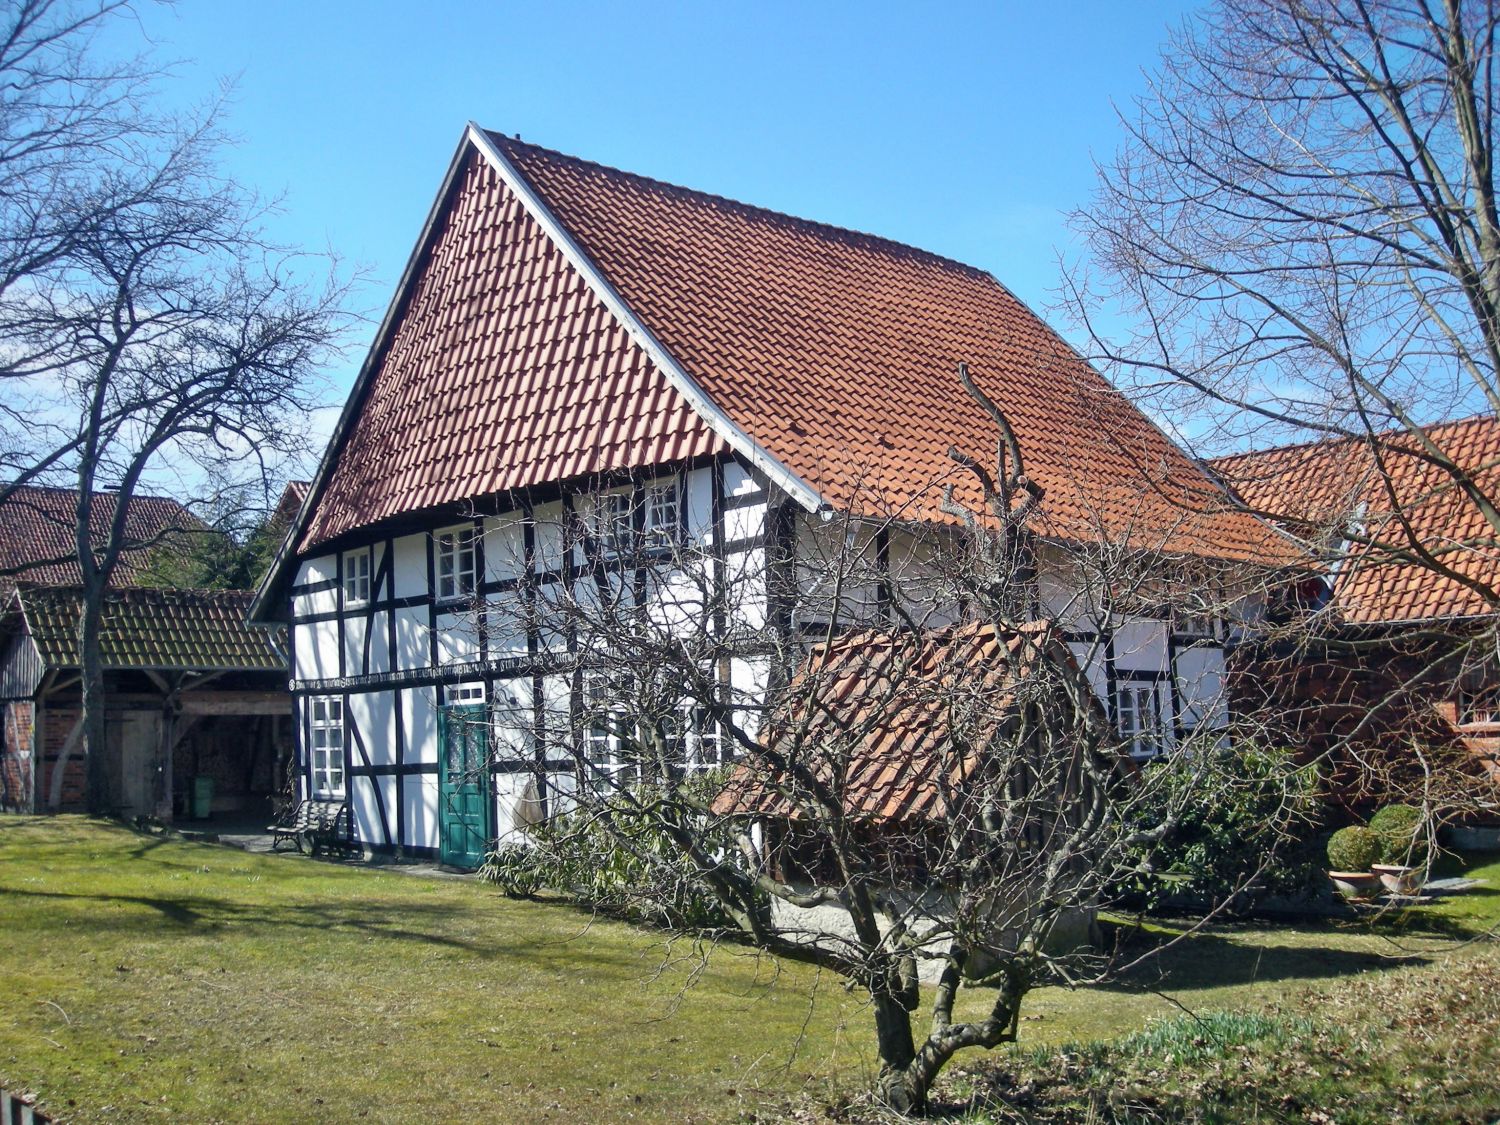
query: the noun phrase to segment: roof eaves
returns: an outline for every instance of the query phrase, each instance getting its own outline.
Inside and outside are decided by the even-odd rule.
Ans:
[[[395,327],[409,290],[463,163],[474,127],[471,123],[457,145],[448,170],[430,208],[421,233],[414,246],[322,457],[317,470],[274,558],[256,590],[247,615],[248,624],[271,627],[277,623],[267,612],[277,591],[283,583],[283,573],[293,552],[293,545],[300,540],[315,502],[322,492],[349,430],[356,418],[390,336]]]
[[[581,276],[633,339],[713,431],[807,510],[814,512],[830,507],[819,494],[733,421],[706,393],[641,320],[548,207],[532,185],[483,128],[471,121],[465,134]]]

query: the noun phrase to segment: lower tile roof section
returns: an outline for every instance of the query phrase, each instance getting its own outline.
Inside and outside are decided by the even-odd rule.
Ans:
[[[245,671],[286,672],[286,661],[277,647],[277,632],[245,623],[253,594],[245,591],[176,590],[138,587],[108,590],[105,597],[101,630],[102,655],[105,668],[163,671]],[[49,668],[76,668],[80,664],[77,632],[82,606],[81,591],[75,586],[32,587],[22,585],[12,595],[6,612],[14,624],[17,617]]]
[[[859,820],[894,822],[944,819],[953,801],[962,798],[965,780],[983,767],[982,749],[1016,711],[1016,688],[1035,672],[1044,647],[1052,660],[1073,660],[1044,621],[1007,633],[990,624],[962,626],[936,632],[860,633],[815,648],[785,694],[786,705],[772,717],[761,740],[766,752],[738,766],[714,803],[715,813],[799,819],[813,815],[818,803],[799,771],[807,771],[841,803],[844,815]],[[963,715],[964,730],[953,731],[954,715]]]

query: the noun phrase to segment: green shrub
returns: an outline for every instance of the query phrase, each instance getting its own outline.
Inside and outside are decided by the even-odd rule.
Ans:
[[[645,790],[635,795],[643,800],[617,799],[557,817],[530,830],[528,843],[502,845],[488,853],[479,875],[513,897],[528,897],[545,888],[569,897],[600,912],[638,922],[674,928],[705,930],[732,928],[735,922],[657,821],[661,808],[646,812],[653,804]],[[687,780],[677,792],[677,815],[692,815],[691,808],[705,806],[723,784],[723,778],[704,775]],[[720,840],[700,827],[694,831],[710,853],[733,858],[739,851],[726,830]]]
[[[1382,850],[1381,837],[1369,828],[1358,826],[1349,826],[1336,831],[1330,838],[1327,845],[1327,858],[1331,870],[1346,872],[1367,872],[1371,865],[1380,861]]]
[[[1180,906],[1182,897],[1218,902],[1232,896],[1245,907],[1262,894],[1297,896],[1315,886],[1322,877],[1318,840],[1318,780],[1314,770],[1298,766],[1291,750],[1257,747],[1246,740],[1232,746],[1183,747],[1146,765],[1133,783],[1128,819],[1145,831],[1171,820],[1174,826],[1164,839],[1136,849],[1142,870],[1149,872],[1139,887],[1148,906],[1162,893],[1170,893]]]
[[[548,864],[541,848],[517,843],[505,843],[488,852],[478,873],[483,880],[497,884],[508,897],[523,898],[533,896],[547,884]]]
[[[1381,843],[1381,856],[1379,862],[1389,864],[1423,866],[1429,858],[1423,812],[1416,807],[1403,804],[1392,804],[1379,809],[1370,820],[1369,828],[1379,836]]]

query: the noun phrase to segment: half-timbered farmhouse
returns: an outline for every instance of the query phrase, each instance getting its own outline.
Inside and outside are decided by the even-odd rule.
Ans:
[[[591,686],[584,662],[567,660],[569,636],[515,610],[522,591],[621,568],[627,544],[652,548],[667,569],[690,557],[735,586],[734,596],[716,601],[708,627],[731,630],[737,620],[795,631],[827,624],[830,560],[863,559],[865,576],[839,586],[843,612],[867,626],[889,616],[887,576],[922,572],[927,530],[954,525],[942,490],[974,479],[948,453],[994,458],[997,428],[954,376],[961,361],[1009,418],[1041,500],[1034,567],[1039,613],[1064,623],[1111,715],[1142,756],[1166,747],[1188,729],[1225,723],[1221,688],[1224,568],[1285,555],[1271,531],[1224,504],[1220,488],[989,273],[902,244],[787,216],[579,160],[470,125],[461,141],[319,470],[254,609],[259,622],[288,621],[304,795],[350,802],[359,843],[474,864],[485,841],[508,830],[554,726],[604,760],[610,735],[586,720]],[[1143,593],[1127,614],[1110,607],[1106,560],[1155,560],[1201,583],[1203,611],[1170,618]],[[751,652],[723,666],[724,690],[751,698],[770,671]],[[726,753],[710,723],[684,714],[691,755],[702,761]],[[924,624],[954,620],[962,605],[931,606]],[[478,773],[465,764],[493,748],[496,761]]]

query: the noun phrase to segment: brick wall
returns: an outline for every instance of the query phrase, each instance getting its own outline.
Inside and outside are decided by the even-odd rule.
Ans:
[[[1261,653],[1237,659],[1233,680],[1235,714],[1261,722],[1260,734],[1297,749],[1307,760],[1319,759],[1331,800],[1360,814],[1391,800],[1411,800],[1413,793],[1454,809],[1494,797],[1495,754],[1500,745],[1500,731],[1459,726],[1452,697],[1453,673],[1445,669],[1439,649],[1404,651],[1372,646],[1356,653],[1334,650],[1274,656]]]
[[[34,719],[34,704],[29,701],[18,701],[0,705],[0,811],[13,812],[33,812],[33,779],[32,738]]]
[[[42,734],[41,759],[42,782],[39,792],[40,802],[44,807],[51,793],[52,776],[63,745],[80,716],[78,708],[48,707],[42,713]],[[60,811],[71,812],[84,811],[86,774],[81,742],[69,757],[64,772]]]

